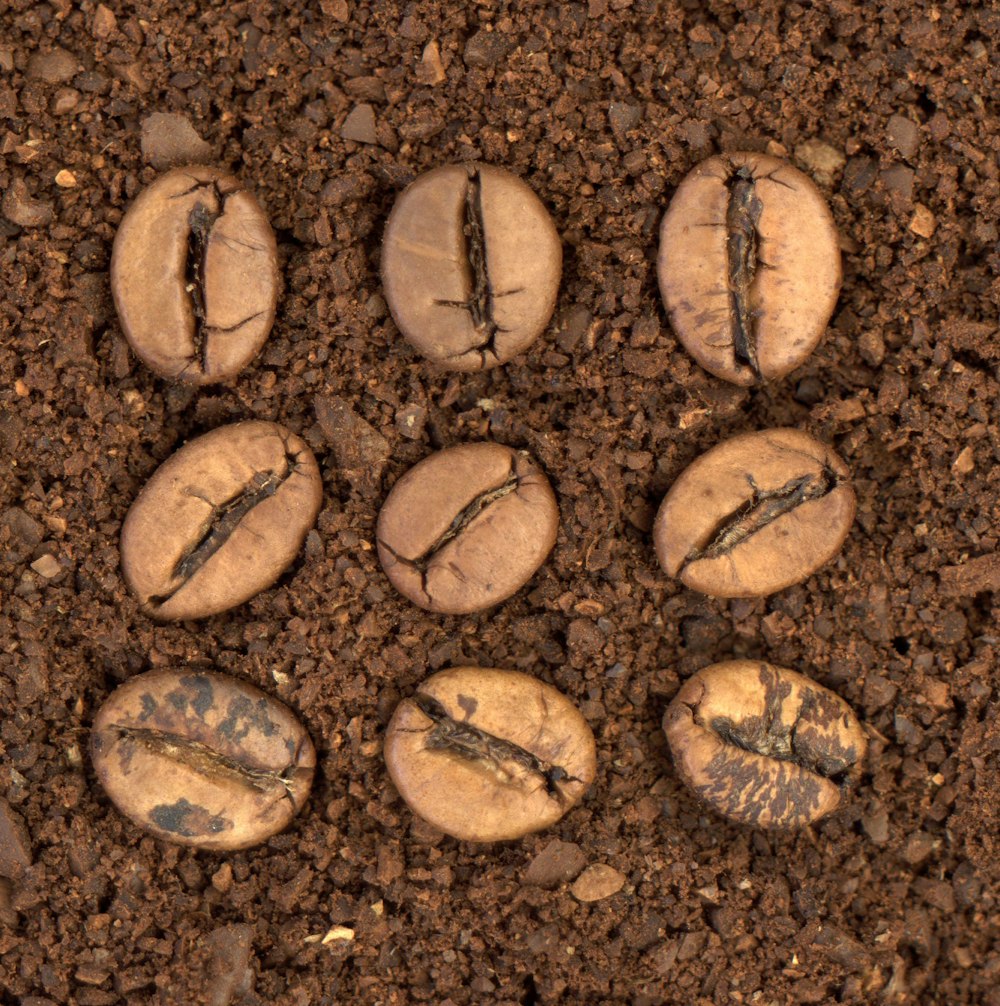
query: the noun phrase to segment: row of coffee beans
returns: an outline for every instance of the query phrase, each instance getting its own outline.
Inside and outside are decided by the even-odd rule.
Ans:
[[[284,828],[306,803],[316,767],[316,751],[304,727],[285,705],[245,682],[213,672],[158,670],[137,676],[116,690],[100,709],[93,726],[91,749],[97,775],[117,807],[137,824],[162,839],[206,849],[231,850],[258,844]],[[445,833],[474,843],[515,839],[554,824],[585,795],[597,772],[594,735],[579,711],[558,690],[518,671],[460,666],[436,673],[398,706],[385,733],[384,754],[390,777],[411,810]],[[843,700],[799,674],[763,663],[735,660],[706,668],[687,681],[665,712],[663,727],[681,778],[715,811],[739,823],[774,829],[808,825],[838,808],[847,784],[856,778],[867,745],[861,726]]]
[[[680,186],[661,227],[659,283],[677,334],[699,362],[716,375],[743,385],[781,376],[800,364],[820,339],[839,291],[840,263],[832,217],[812,182],[786,164],[757,154],[732,154],[700,164]],[[305,730],[283,704],[222,675],[176,672],[145,674],[118,689],[97,717],[92,747],[99,776],[122,811],[159,836],[211,848],[237,848],[259,842],[285,825],[306,800],[316,756]],[[459,371],[492,368],[522,351],[545,329],[554,308],[562,266],[559,238],[543,205],[525,184],[497,167],[451,165],[420,176],[396,201],[383,240],[382,275],[387,302],[404,337],[436,364]],[[321,507],[322,483],[314,457],[300,438],[274,423],[246,422],[223,427],[186,444],[153,475],[126,517],[121,544],[123,573],[148,615],[184,621],[225,611],[271,585],[296,556]],[[112,260],[112,285],[124,331],[140,357],[163,376],[202,384],[231,378],[257,354],[274,319],[278,285],[275,239],[257,202],[228,174],[203,166],[170,171],[140,195],[121,223]],[[450,835],[480,841],[513,838],[553,823],[581,797],[596,774],[593,734],[577,710],[555,689],[510,670],[458,668],[435,675],[396,710],[384,746],[390,776],[413,809]],[[856,508],[845,465],[829,448],[797,430],[771,430],[735,437],[697,459],[664,498],[653,529],[657,557],[665,570],[692,588],[718,597],[763,596],[805,579],[840,550]],[[807,823],[833,810],[865,747],[859,724],[841,700],[796,673],[746,661],[709,667],[685,684],[663,721],[682,778],[715,810],[743,823],[777,827]],[[376,531],[379,558],[392,584],[412,602],[437,613],[460,614],[488,609],[514,594],[535,573],[555,544],[559,510],[546,476],[526,452],[484,442],[438,451],[399,478],[382,507]]]
[[[834,220],[821,194],[807,176],[776,158],[754,153],[734,153],[708,159],[694,169],[680,185],[662,222],[657,272],[662,295],[677,336],[703,367],[725,380],[744,385],[780,378],[803,363],[823,335],[839,292],[842,267]],[[404,339],[442,368],[463,371],[486,369],[506,362],[529,347],[552,318],[561,277],[562,255],[558,233],[544,205],[523,181],[494,165],[446,165],[419,176],[397,199],[384,231],[381,272],[387,304]],[[163,377],[200,384],[229,380],[254,359],[275,319],[279,283],[275,237],[256,199],[231,175],[213,167],[193,166],[169,171],[141,193],[126,214],[116,236],[111,265],[113,294],[126,338],[142,361]]]

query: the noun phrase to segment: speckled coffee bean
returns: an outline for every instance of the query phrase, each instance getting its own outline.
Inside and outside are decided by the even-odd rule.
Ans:
[[[387,303],[400,332],[422,355],[450,370],[471,371],[492,368],[523,352],[543,331],[553,312],[561,275],[562,255],[558,234],[544,205],[523,181],[503,169],[483,164],[446,165],[421,175],[399,195],[386,226],[382,250],[381,274]]]
[[[234,176],[213,167],[188,166],[165,173],[140,194],[124,216],[114,242],[111,267],[111,287],[124,334],[137,355],[158,375],[200,385],[225,380],[239,373],[260,350],[273,324],[279,288],[277,252],[273,231],[254,196]]]
[[[741,435],[724,442],[697,459],[679,477],[663,501],[654,522],[654,542],[658,558],[665,571],[693,589],[717,597],[765,596],[804,580],[839,552],[855,516],[855,497],[845,464],[833,451],[804,432],[792,429],[775,429]]]
[[[559,517],[557,502],[546,477],[527,453],[492,443],[478,443],[446,449],[433,454],[408,471],[394,486],[380,511],[376,532],[379,558],[393,586],[415,604],[437,613],[460,614],[482,610],[506,599],[523,586],[543,562],[555,543]]]
[[[684,683],[665,713],[663,727],[680,777],[711,809],[739,823],[765,828],[788,828],[806,826],[838,809],[847,784],[859,774],[867,743],[862,727],[848,705],[836,695],[798,673],[761,662],[738,660],[711,665]]]
[[[231,850],[258,844],[285,828],[306,802],[314,774],[315,750],[303,726],[287,706],[248,683],[218,673],[159,669],[131,679],[108,697],[95,718],[91,739],[92,758],[98,778],[117,808],[141,827],[164,840],[206,849]]]
[[[551,686],[519,672],[489,668],[461,667],[442,671],[423,682],[415,696],[400,702],[387,729],[384,749],[387,766],[395,786],[412,810],[437,828],[459,839],[482,842],[514,839],[554,824],[582,797],[596,774],[596,751],[593,735],[582,715],[567,698]]]
[[[271,585],[295,558],[320,509],[323,485],[314,456],[301,439],[275,423],[251,421],[221,427],[186,444],[156,470],[132,506],[122,528],[121,555],[123,575],[148,615],[161,621],[203,618],[238,605]]]
[[[712,157],[697,166],[680,184],[662,221],[657,271],[661,293],[676,334],[696,360],[711,373],[741,386],[778,379],[803,363],[821,339],[834,308],[842,281],[839,242],[833,217],[821,193],[807,176],[780,159],[758,153],[736,152]]]

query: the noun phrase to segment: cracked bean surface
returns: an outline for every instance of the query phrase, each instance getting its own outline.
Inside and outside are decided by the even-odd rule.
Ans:
[[[703,669],[685,683],[665,711],[663,726],[679,776],[691,790],[713,810],[739,823],[766,828],[793,828],[807,825],[837,810],[849,785],[860,773],[867,743],[863,728],[848,705],[832,692],[796,672],[757,661],[739,660],[720,663]]]
[[[554,310],[562,268],[561,243],[548,211],[527,184],[505,170],[485,164],[446,165],[421,175],[400,194],[387,221],[382,248],[381,275],[387,304],[401,333],[421,354],[447,369],[463,371],[490,369],[523,352],[542,333]]]
[[[180,620],[206,617],[240,604],[272,584],[296,556],[319,511],[322,494],[321,477],[314,456],[301,439],[275,423],[248,421],[219,428],[186,444],[157,469],[131,507],[123,525],[121,540],[122,571],[130,588],[137,594],[145,612],[157,620]]]
[[[746,386],[780,378],[803,363],[819,343],[836,303],[842,278],[838,235],[832,214],[822,194],[807,176],[779,158],[748,152],[733,152],[709,158],[694,168],[680,184],[661,223],[657,271],[660,290],[673,327],[685,347],[706,370],[728,381]]]
[[[654,520],[654,544],[660,564],[669,575],[679,577],[686,586],[715,597],[744,597],[768,595],[805,579],[839,552],[855,515],[855,498],[846,465],[831,449],[807,434],[793,429],[775,429],[740,435],[717,445],[686,468],[666,495]]]
[[[596,774],[596,749],[592,731],[572,702],[555,688],[519,672],[492,668],[458,667],[439,672],[420,685],[416,695],[400,702],[386,732],[385,759],[392,780],[412,811],[455,838],[480,842],[514,839],[554,824],[583,796]]]
[[[391,583],[412,602],[431,611],[448,614],[464,614],[482,610],[505,600],[522,587],[542,564],[555,543],[560,512],[546,476],[527,453],[489,442],[447,448],[424,459],[401,477],[390,492],[380,512],[376,532],[379,559]]]
[[[94,720],[91,737],[91,755],[98,778],[117,808],[139,826],[166,841],[213,850],[239,849],[260,843],[287,826],[307,800],[315,768],[315,749],[304,727],[287,706],[248,683],[215,672],[172,670],[151,671],[128,680],[105,701]]]
[[[167,378],[200,385],[227,380],[241,371],[258,353],[273,325],[279,286],[275,236],[259,204],[234,176],[212,167],[192,166],[171,170],[141,192],[124,217],[115,238],[111,266],[112,291],[124,334],[137,355],[156,373]]]

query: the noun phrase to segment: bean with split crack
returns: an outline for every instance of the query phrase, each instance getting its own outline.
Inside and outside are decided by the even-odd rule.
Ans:
[[[408,471],[394,486],[380,511],[376,532],[379,558],[392,585],[412,602],[433,612],[461,614],[482,610],[503,601],[521,588],[540,566],[554,545],[559,518],[558,507],[547,479],[527,453],[489,442],[452,447],[433,454]]]
[[[111,267],[111,287],[124,334],[137,355],[159,376],[200,385],[227,380],[240,372],[260,350],[273,324],[279,288],[276,239],[255,197],[233,176],[214,167],[190,166],[167,172],[142,192],[127,211],[115,237]]]
[[[713,810],[737,822],[765,828],[790,828],[805,826],[833,812],[839,806],[847,785],[859,775],[867,743],[862,727],[848,705],[836,695],[796,672],[757,661],[735,660],[706,667],[684,683],[664,714],[663,726],[678,772],[685,784]]]
[[[424,356],[450,370],[472,371],[493,368],[524,351],[544,329],[553,313],[561,274],[562,254],[558,234],[544,205],[521,179],[498,167],[482,164],[441,166],[418,177],[397,199],[386,226],[382,249],[381,272],[387,304],[402,335]]]
[[[660,290],[673,327],[683,344],[701,365],[720,378],[744,386],[780,378],[803,363],[821,339],[836,303],[841,281],[839,241],[831,211],[811,179],[785,162],[765,154],[735,152],[714,156],[696,166],[680,184],[662,221],[657,269]]]
[[[221,427],[186,444],[154,473],[128,512],[121,534],[122,571],[129,586],[138,596],[145,612],[158,620],[198,619],[229,609],[270,586],[295,558],[319,511],[323,487],[316,461],[303,440],[275,423],[250,421]]]
[[[436,827],[460,839],[484,842],[517,838],[555,823],[582,797],[596,774],[596,750],[593,735],[582,715],[565,696],[551,686],[518,672],[491,668],[461,667],[442,671],[423,682],[414,697],[403,700],[392,717],[385,739],[385,759],[392,780],[411,809]]]
[[[716,597],[746,597],[768,595],[807,578],[841,549],[855,514],[855,498],[846,466],[833,451],[804,432],[792,429],[775,429],[740,435],[726,441],[699,457],[681,474],[664,499],[654,521],[654,545],[662,568],[691,588]]]
[[[94,720],[90,749],[97,777],[118,809],[141,827],[164,840],[205,849],[230,850],[256,845],[286,827],[307,800],[315,768],[315,750],[305,728],[284,704],[245,682],[215,672],[172,670],[151,671],[128,680],[105,701]]]

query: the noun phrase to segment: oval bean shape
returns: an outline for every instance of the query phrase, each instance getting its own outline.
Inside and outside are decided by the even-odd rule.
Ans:
[[[136,354],[155,372],[164,377],[200,385],[227,380],[241,371],[260,350],[274,322],[279,287],[278,259],[274,234],[257,200],[235,177],[214,167],[190,166],[169,171],[143,190],[125,214],[114,240],[111,267],[111,288],[124,333]]]
[[[314,457],[302,439],[275,423],[249,421],[221,427],[187,443],[156,470],[128,512],[121,534],[122,569],[127,583],[141,601],[144,612],[159,620],[180,620],[206,617],[238,605],[272,584],[294,559],[319,511],[322,494],[321,477]]]
[[[846,466],[833,451],[806,433],[792,429],[775,429],[739,435],[712,448],[685,469],[664,498],[654,522],[654,544],[659,561],[665,571],[693,589],[715,597],[766,596],[805,579],[839,552],[855,516],[855,497]]]
[[[482,610],[503,601],[522,587],[540,566],[555,544],[559,515],[558,506],[547,478],[527,453],[496,444],[480,443],[445,449],[427,457],[403,475],[390,492],[379,515],[376,532],[379,559],[392,585],[415,604],[438,613],[461,614]]]
[[[738,660],[708,666],[684,683],[664,714],[663,727],[680,777],[697,796],[718,813],[740,823],[765,828],[790,828],[805,826],[833,812],[840,805],[844,784],[860,771],[867,744],[863,729],[848,705],[837,696],[799,673],[761,662]]]
[[[387,304],[402,335],[420,354],[449,370],[472,371],[492,368],[523,352],[545,328],[554,309],[563,266],[560,240],[545,206],[525,182],[505,170],[484,163],[441,166],[418,177],[398,196],[386,226],[382,247],[381,274]]]
[[[436,827],[459,839],[481,842],[515,839],[555,823],[582,797],[596,774],[596,750],[593,734],[580,712],[564,695],[548,685],[518,671],[461,666],[437,673],[419,686],[416,696],[402,700],[391,719],[385,739],[385,759],[391,778],[410,809]]]
[[[308,798],[315,767],[315,750],[303,726],[284,704],[245,682],[212,671],[156,670],[131,679],[108,697],[94,720],[90,749],[97,777],[119,810],[141,827],[163,840],[205,849],[230,850],[256,845],[286,827]]]
[[[696,166],[680,183],[661,224],[657,270],[660,290],[674,329],[685,347],[706,370],[728,381],[744,386],[777,379],[802,364],[820,341],[835,306],[841,283],[841,261],[836,227],[826,200],[808,177],[782,160],[759,153],[735,152],[712,157]]]

